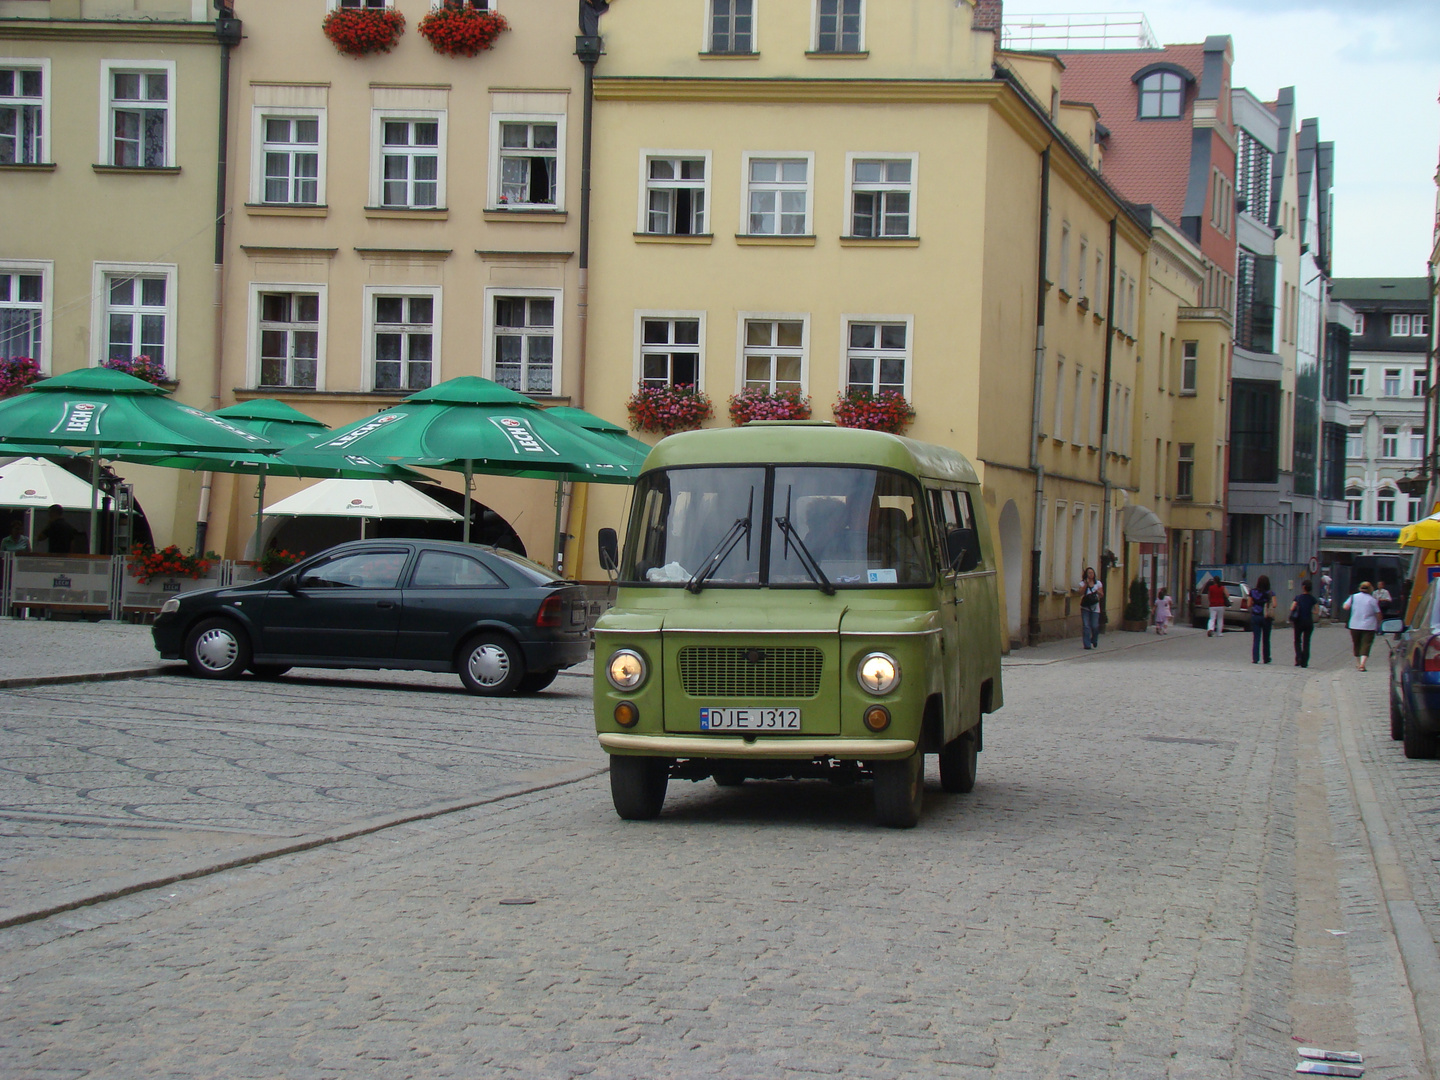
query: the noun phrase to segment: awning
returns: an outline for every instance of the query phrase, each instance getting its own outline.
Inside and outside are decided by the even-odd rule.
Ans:
[[[1129,542],[1162,544],[1167,542],[1167,535],[1165,527],[1156,514],[1150,508],[1140,505],[1130,505],[1125,508],[1123,518],[1125,539]]]

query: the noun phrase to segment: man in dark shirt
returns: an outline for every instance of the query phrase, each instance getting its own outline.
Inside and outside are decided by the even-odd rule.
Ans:
[[[1311,639],[1314,627],[1313,613],[1317,600],[1313,594],[1311,581],[1307,579],[1302,582],[1302,592],[1291,602],[1290,617],[1294,632],[1295,656],[1295,666],[1308,667]]]
[[[38,539],[47,542],[49,554],[69,554],[76,538],[81,532],[64,520],[62,507],[57,503],[49,507],[49,521],[39,534]]]

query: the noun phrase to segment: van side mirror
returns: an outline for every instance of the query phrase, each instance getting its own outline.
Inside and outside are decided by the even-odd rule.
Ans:
[[[616,530],[612,528],[603,528],[598,531],[598,556],[602,568],[608,572],[617,571],[619,566],[618,547],[618,536]]]
[[[975,569],[980,564],[981,554],[977,531],[971,528],[955,528],[948,532],[946,538],[946,558],[948,566],[960,573],[966,573]]]

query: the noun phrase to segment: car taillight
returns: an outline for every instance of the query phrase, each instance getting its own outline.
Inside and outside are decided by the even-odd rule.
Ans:
[[[1423,651],[1422,662],[1422,670],[1427,673],[1440,673],[1440,636],[1432,636],[1426,643]]]
[[[547,597],[541,604],[536,617],[536,627],[560,627],[563,605],[561,597],[552,595]]]

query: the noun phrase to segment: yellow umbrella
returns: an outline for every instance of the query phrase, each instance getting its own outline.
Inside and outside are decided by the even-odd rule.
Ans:
[[[1397,542],[1402,546],[1426,549],[1433,551],[1440,551],[1440,512],[1436,512],[1427,517],[1406,525],[1401,531]]]

